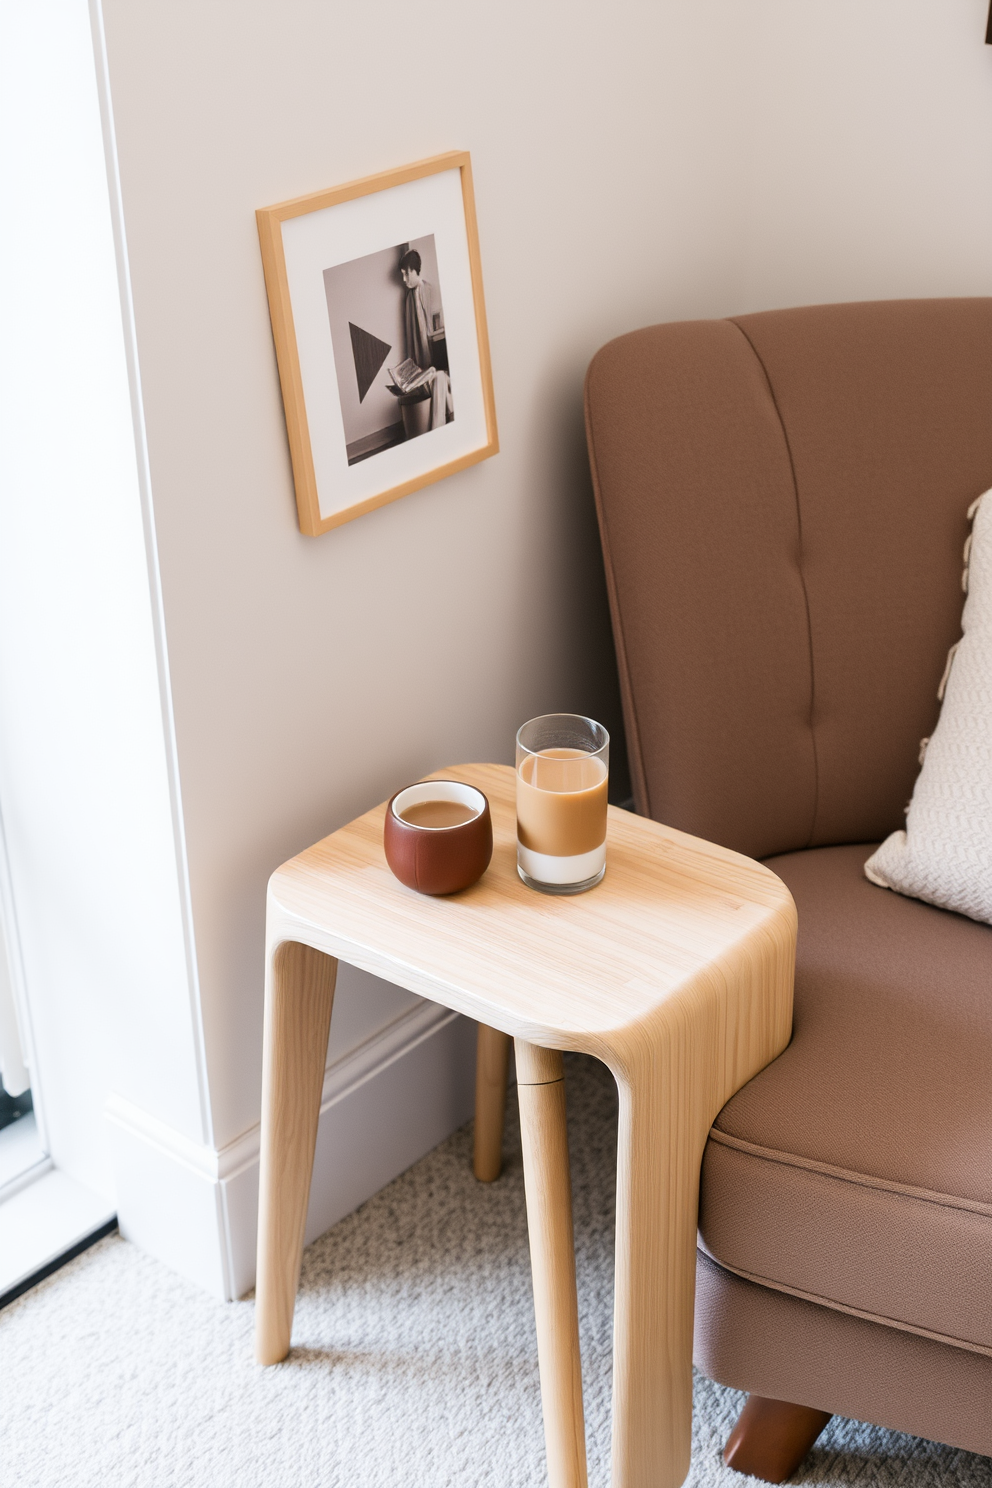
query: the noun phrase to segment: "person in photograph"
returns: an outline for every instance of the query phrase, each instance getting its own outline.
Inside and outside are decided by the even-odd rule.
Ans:
[[[434,286],[423,276],[421,255],[415,248],[404,253],[400,260],[400,273],[406,290],[404,312],[407,355],[423,370],[432,364],[431,334],[444,328],[440,298]]]
[[[440,296],[435,287],[423,276],[421,254],[415,249],[410,249],[401,256],[399,267],[402,280],[405,287],[404,320],[407,356],[423,370],[433,365],[432,334],[444,330],[443,313]],[[440,427],[454,416],[449,376],[445,371],[438,371],[433,381],[430,428]]]

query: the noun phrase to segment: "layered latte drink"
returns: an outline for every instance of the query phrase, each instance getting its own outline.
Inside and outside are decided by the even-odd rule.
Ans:
[[[517,736],[517,856],[519,876],[532,887],[555,893],[578,893],[597,884],[605,872],[609,736],[602,726],[578,715],[556,714],[534,719],[522,727]]]

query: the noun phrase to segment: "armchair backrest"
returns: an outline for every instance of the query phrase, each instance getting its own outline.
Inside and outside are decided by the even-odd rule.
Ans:
[[[609,342],[593,359],[586,382],[587,429],[638,811],[756,857],[818,845],[878,840],[900,825],[918,767],[919,744],[937,720],[936,693],[949,647],[960,635],[962,554],[968,505],[992,483],[992,298],[831,305],[652,327]]]

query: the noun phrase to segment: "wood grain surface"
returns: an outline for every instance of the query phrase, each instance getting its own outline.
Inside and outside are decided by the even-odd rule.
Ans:
[[[475,887],[446,898],[431,899],[400,886],[384,864],[381,805],[284,865],[270,879],[266,933],[270,966],[285,942],[302,942],[543,1049],[585,1051],[605,1061],[617,1080],[620,1104],[614,1340],[613,1488],[678,1488],[689,1468],[691,1419],[691,1360],[699,1170],[709,1126],[727,1099],[786,1046],[791,1030],[796,917],[790,894],[775,874],[750,859],[615,808],[609,810],[606,875],[596,888],[579,896],[546,896],[526,888],[516,873],[514,771],[504,765],[450,767],[436,775],[476,784],[490,799],[495,841],[492,865]],[[271,1248],[263,1267],[260,1247],[259,1300],[298,1272],[298,1259],[278,1259]],[[540,1248],[557,1245],[547,1232],[565,1224],[544,1206],[530,1214]],[[264,1107],[262,1144],[281,1144],[264,1133],[276,1118]]]
[[[477,1034],[475,1105],[475,1119],[473,1139],[473,1169],[475,1177],[482,1182],[492,1182],[499,1178],[502,1168],[502,1149],[505,1119],[510,1043],[509,1035],[480,1022]]]
[[[582,1388],[564,1074],[561,1052],[539,1048],[517,1039],[515,1049],[522,1148],[549,1488],[587,1488],[587,1465]]]
[[[281,943],[270,963],[265,1002],[262,1105],[265,1115],[261,1132],[258,1271],[266,1283],[256,1289],[256,1357],[261,1364],[278,1363],[288,1353],[303,1250],[304,1233],[337,968],[337,960],[299,943]]]

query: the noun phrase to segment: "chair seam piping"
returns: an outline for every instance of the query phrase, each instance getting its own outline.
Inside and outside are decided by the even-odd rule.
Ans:
[[[915,1186],[901,1184],[826,1163],[773,1149],[768,1149],[712,1128],[708,1136],[718,1144],[758,1160],[795,1168],[821,1176],[880,1192],[963,1212],[976,1214],[984,1218],[992,1218],[992,1205]]]
[[[703,1254],[716,1266],[750,1283],[835,1311],[899,1331],[922,1337],[949,1347],[954,1347],[986,1357],[992,1356],[992,1346],[942,1333],[909,1322],[855,1307],[763,1276],[729,1264],[717,1257],[704,1245],[701,1249],[697,1245],[697,1253]]]
[[[652,805],[644,763],[639,714],[635,705],[628,658],[625,631],[613,565],[607,518],[600,487],[589,387],[592,366],[590,362],[583,388],[583,407],[590,475],[599,532],[604,574],[612,622],[623,718],[629,763],[633,765],[631,784],[636,794],[639,786],[644,805],[644,814],[652,820]]]
[[[728,318],[747,342],[764,376],[766,384],[781,430],[790,466],[796,511],[798,542],[798,567],[806,614],[810,675],[809,730],[813,757],[814,779],[813,810],[807,848],[813,847],[819,808],[819,759],[814,725],[816,686],[810,603],[804,565],[803,527],[795,463],[791,444],[776,394],[767,369],[751,338],[737,319]]]

